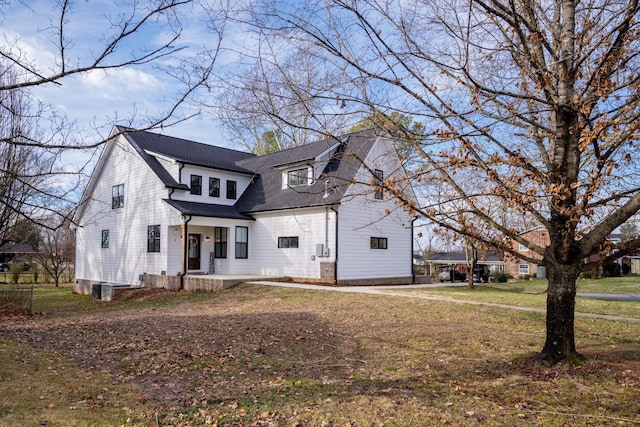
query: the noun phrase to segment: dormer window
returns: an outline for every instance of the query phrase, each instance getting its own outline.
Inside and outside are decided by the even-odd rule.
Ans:
[[[312,171],[314,170],[310,167],[305,167],[301,168],[287,171],[283,176],[284,180],[283,184],[283,188],[300,186],[303,185],[311,185],[313,178]]]

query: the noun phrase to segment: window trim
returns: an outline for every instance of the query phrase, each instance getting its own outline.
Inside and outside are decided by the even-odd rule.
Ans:
[[[299,236],[281,236],[283,237],[278,237],[278,248],[283,249],[294,249],[299,248]]]
[[[519,264],[518,267],[518,274],[521,275],[526,275],[530,274],[530,268],[529,264]],[[523,267],[526,267],[526,272],[524,271]]]
[[[147,228],[147,253],[159,253],[161,246],[161,239],[160,224],[156,225],[149,225]]]
[[[385,250],[388,249],[388,238],[384,237],[370,237],[370,249],[374,249],[376,250],[381,249]]]
[[[226,259],[228,255],[228,227],[214,227],[214,257],[217,259]]]
[[[308,166],[298,168],[289,170],[285,172],[285,188],[289,188],[307,185],[311,185],[313,182],[312,176],[313,174],[313,169]]]
[[[124,183],[123,183],[112,186],[112,209],[119,209],[124,207],[124,202],[125,190]]]
[[[211,177],[209,177],[209,196],[212,197],[220,197],[220,190],[221,182],[219,178]],[[217,181],[217,187],[215,184]]]
[[[237,181],[233,180],[227,180],[226,183],[227,187],[226,188],[226,198],[232,200],[236,200],[237,198]]]
[[[235,226],[235,259],[248,259],[248,226]],[[244,229],[244,236],[239,236],[239,231]],[[245,241],[238,239],[244,237]]]
[[[110,238],[110,234],[109,229],[104,229],[106,230],[102,230],[101,243],[101,248],[106,249],[104,248],[109,248]]]
[[[202,175],[192,174],[190,176],[190,194],[195,195],[202,195]],[[194,178],[196,182],[194,184]]]

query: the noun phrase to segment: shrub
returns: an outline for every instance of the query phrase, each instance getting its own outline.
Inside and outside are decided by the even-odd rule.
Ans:
[[[9,270],[11,281],[16,284],[18,283],[20,276],[24,269],[24,266],[20,263],[12,263],[10,266]]]
[[[595,269],[591,269],[593,270],[586,271],[582,273],[581,273],[580,277],[584,279],[600,279],[601,277],[597,270]]]
[[[603,265],[603,276],[606,277],[616,277],[620,276],[620,265],[616,263],[610,263]]]
[[[501,283],[507,282],[512,277],[510,274],[502,273],[496,273],[493,275],[496,282]]]

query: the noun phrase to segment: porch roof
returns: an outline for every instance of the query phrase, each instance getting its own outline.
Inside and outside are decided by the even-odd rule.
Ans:
[[[467,263],[467,256],[465,252],[449,252],[447,253],[435,253],[428,259],[425,261],[435,264],[448,264]],[[478,254],[478,264],[504,264],[504,261],[501,256],[491,252],[480,254]]]
[[[183,201],[168,199],[164,199],[162,200],[177,210],[183,215],[220,218],[238,219],[245,220],[254,220],[254,218],[237,211],[237,209],[233,206]]]

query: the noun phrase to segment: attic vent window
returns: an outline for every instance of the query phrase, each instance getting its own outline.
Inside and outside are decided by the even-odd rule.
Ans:
[[[294,187],[304,185],[310,185],[312,182],[312,169],[309,167],[302,168],[293,170],[286,172],[286,187]]]

